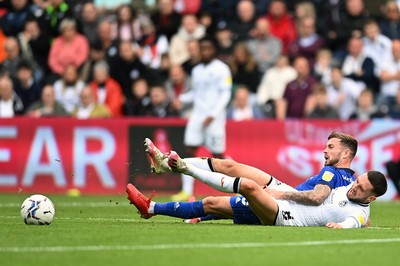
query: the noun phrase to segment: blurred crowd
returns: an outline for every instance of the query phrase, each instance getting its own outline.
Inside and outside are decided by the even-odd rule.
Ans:
[[[305,1],[261,0],[175,0],[141,1],[119,0],[108,1],[44,0],[0,0],[0,117],[28,116],[33,117],[56,116],[73,116],[79,118],[98,118],[128,116],[173,117],[188,118],[192,107],[178,104],[179,95],[191,89],[191,70],[202,61],[198,40],[206,36],[214,37],[217,50],[217,57],[229,66],[233,77],[232,98],[228,108],[228,118],[235,120],[302,118],[353,120],[367,120],[375,118],[400,118],[400,19],[399,4],[395,0],[381,1],[377,10],[367,10],[364,0],[313,0]],[[134,2],[142,3],[139,8]]]

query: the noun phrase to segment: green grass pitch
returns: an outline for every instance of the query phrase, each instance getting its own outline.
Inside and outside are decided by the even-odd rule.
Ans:
[[[194,266],[199,265],[293,265],[297,266],[308,265],[364,265],[376,265],[381,266],[400,265],[400,202],[373,202],[371,209],[371,228],[363,229],[332,230],[323,227],[315,228],[299,228],[234,225],[229,220],[208,222],[193,225],[184,223],[179,219],[157,216],[149,220],[140,219],[133,206],[128,204],[125,194],[113,196],[91,196],[71,197],[56,195],[48,195],[56,206],[56,217],[50,226],[28,226],[23,223],[19,211],[21,203],[28,195],[18,195],[2,194],[0,198],[0,266],[25,265],[91,265],[95,266],[108,265],[174,265]],[[155,197],[159,201],[164,201],[168,198]]]

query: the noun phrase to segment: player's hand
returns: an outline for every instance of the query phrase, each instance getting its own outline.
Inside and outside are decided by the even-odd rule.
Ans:
[[[270,188],[267,186],[267,187],[263,189],[271,196],[276,199],[283,199],[284,192],[282,191],[280,191]]]
[[[332,222],[328,222],[326,225],[326,227],[331,228],[343,228],[342,225]]]
[[[205,127],[209,126],[214,119],[213,117],[209,116],[204,120],[203,125]]]

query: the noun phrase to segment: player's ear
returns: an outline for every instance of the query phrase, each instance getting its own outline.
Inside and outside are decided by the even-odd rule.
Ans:
[[[368,199],[370,202],[375,201],[377,197],[375,196],[371,196],[369,197],[368,198]]]

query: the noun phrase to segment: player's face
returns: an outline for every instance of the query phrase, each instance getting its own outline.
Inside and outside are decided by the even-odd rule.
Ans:
[[[203,62],[207,63],[211,61],[214,57],[214,53],[215,51],[214,47],[212,43],[208,41],[203,41],[205,42],[200,43],[200,46],[201,54]]]
[[[329,139],[324,150],[324,155],[325,161],[324,165],[327,166],[334,166],[338,165],[341,160],[341,157],[343,152],[343,148],[340,143],[340,140],[336,138],[333,138]]]
[[[367,173],[365,173],[360,176],[356,178],[356,180],[353,184],[350,189],[347,193],[347,196],[349,200],[361,203],[368,203],[375,199],[376,198],[374,195],[373,191],[373,187],[369,180],[368,181],[368,177]]]

